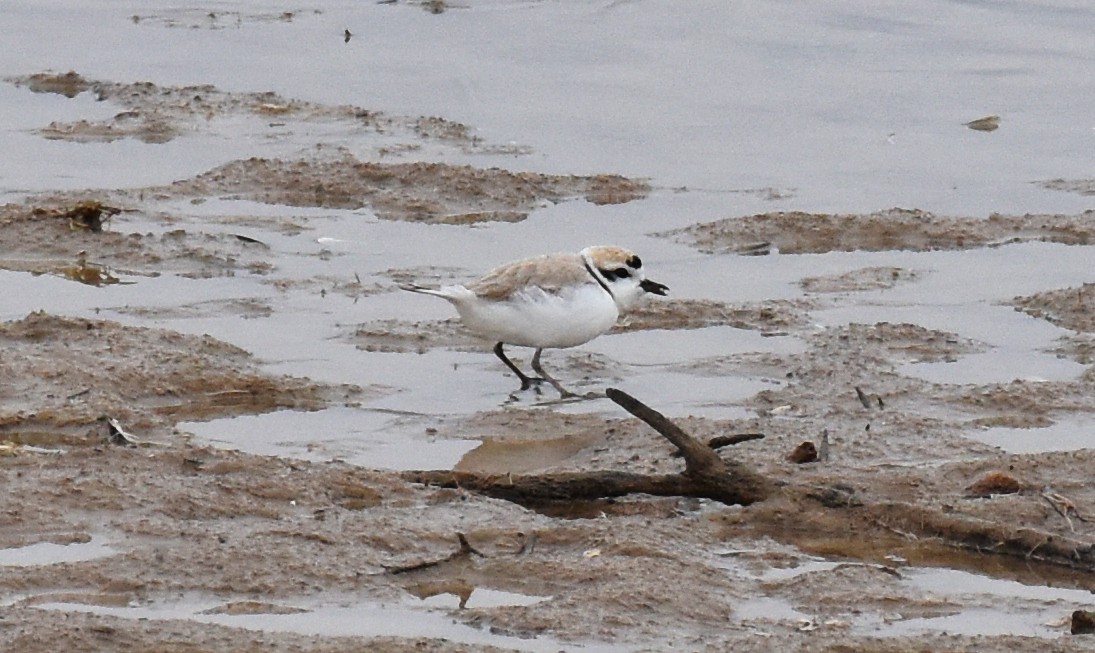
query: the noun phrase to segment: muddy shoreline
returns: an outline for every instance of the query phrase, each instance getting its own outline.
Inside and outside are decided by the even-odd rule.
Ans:
[[[154,323],[191,313],[237,316],[241,321],[278,319],[277,308],[262,298],[211,300],[196,295],[177,305],[118,309],[140,327],[115,319],[36,312],[0,324],[0,484],[8,501],[0,516],[0,548],[13,552],[51,542],[88,559],[0,564],[0,647],[6,650],[333,651],[362,646],[381,651],[606,650],[943,650],[1084,651],[1092,640],[1067,634],[1067,615],[1095,592],[1090,573],[957,551],[905,537],[895,525],[888,537],[870,540],[797,506],[774,500],[743,509],[707,501],[639,496],[538,512],[507,502],[404,482],[397,472],[244,453],[197,442],[178,424],[231,416],[363,405],[390,388],[324,382],[271,372],[249,352],[213,336],[188,335]],[[779,380],[741,403],[748,417],[670,416],[697,438],[754,430],[766,436],[723,453],[772,477],[828,486],[1092,541],[1095,524],[1060,513],[1044,496],[1049,489],[1072,502],[1081,517],[1095,514],[1095,449],[1012,455],[969,436],[990,427],[1037,428],[1095,413],[1095,298],[1091,284],[1014,297],[1012,308],[1069,330],[1055,354],[1087,369],[1074,379],[983,384],[934,383],[904,372],[910,362],[952,362],[990,349],[974,338],[897,319],[818,329],[811,315],[858,292],[899,289],[925,274],[906,267],[874,265],[802,280],[803,297],[738,303],[674,298],[641,307],[621,322],[617,335],[728,327],[804,343],[799,353],[741,352],[681,362],[672,371],[702,379],[752,375]],[[627,203],[658,191],[651,182],[612,174],[552,175],[433,162],[366,161],[345,152],[323,150],[314,157],[238,160],[166,186],[40,193],[0,208],[4,246],[0,269],[15,274],[101,286],[171,275],[197,282],[247,274],[287,295],[305,288],[355,297],[396,295],[405,276],[447,278],[464,274],[441,266],[387,270],[371,279],[296,277],[245,226],[255,223],[291,237],[307,229],[306,220],[229,216],[199,224],[164,207],[239,198],[290,207],[369,208],[382,220],[444,223],[448,229],[522,220],[543,204],[585,201],[596,207]],[[727,217],[659,235],[707,254],[737,256],[759,244],[786,255],[835,251],[955,251],[1036,242],[1091,247],[1095,215],[937,216],[924,211],[895,209],[875,214],[771,214]],[[93,93],[121,105],[113,121],[42,126],[41,137],[68,141],[173,139],[211,114],[333,122],[402,133],[409,153],[440,142],[459,149],[491,149],[459,124],[299,102],[268,94],[95,81],[64,74],[14,79],[37,93]],[[482,440],[457,468],[497,474],[599,469],[662,473],[680,468],[666,444],[635,419],[522,404],[484,409],[430,436]],[[384,318],[344,325],[342,338],[362,352],[482,351],[454,320]],[[342,636],[289,619],[299,611],[318,620],[347,605],[379,623],[441,612],[449,630],[432,636],[374,628]],[[593,389],[625,378],[622,362],[578,350],[553,353],[553,369]],[[994,597],[942,592],[930,579],[948,572],[1075,592],[1031,599],[1010,585]],[[990,607],[1031,619],[1031,600],[1039,605],[1037,635],[980,633],[945,620]],[[830,460],[796,466],[785,455],[825,431],[832,435]],[[969,488],[991,471],[1016,480],[1013,491],[979,493]],[[445,558],[459,549],[457,532],[478,552],[409,573],[391,571]],[[82,201],[113,208],[100,223],[72,217]],[[139,442],[112,442],[107,417],[125,426]],[[473,599],[492,591],[510,597],[478,607]]]

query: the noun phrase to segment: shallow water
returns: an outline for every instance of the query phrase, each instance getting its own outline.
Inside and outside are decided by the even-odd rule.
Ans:
[[[890,289],[836,294],[808,316],[820,330],[855,323],[910,322],[975,340],[987,349],[946,363],[907,362],[898,372],[941,383],[990,383],[1024,379],[1071,380],[1083,369],[1049,351],[1067,331],[999,305],[1013,297],[1092,281],[1095,248],[1034,243],[966,251],[837,253],[803,256],[711,256],[649,234],[727,217],[786,210],[861,212],[900,206],[961,215],[1079,212],[1095,207],[1093,197],[1044,189],[1038,181],[1092,175],[1095,38],[1095,4],[1064,0],[1037,3],[921,2],[726,3],[722,0],[611,2],[476,1],[434,16],[411,4],[318,0],[307,9],[255,0],[205,3],[8,0],[0,9],[4,25],[0,77],[72,69],[90,79],[170,85],[210,84],[229,92],[275,91],[287,97],[411,116],[434,115],[465,123],[488,143],[525,147],[529,154],[470,153],[442,144],[426,144],[423,159],[568,174],[613,173],[648,178],[655,189],[647,199],[603,207],[579,199],[540,207],[524,222],[463,227],[381,221],[368,210],[287,208],[240,200],[164,201],[157,207],[186,222],[168,225],[121,214],[109,227],[120,231],[240,233],[269,245],[279,278],[325,277],[391,286],[387,270],[409,268],[467,279],[511,258],[616,241],[641,252],[652,277],[670,286],[674,297],[743,302],[807,298],[801,279],[876,266],[900,266],[919,275]],[[11,320],[38,309],[216,336],[256,354],[269,371],[370,388],[361,406],[182,424],[201,441],[255,452],[389,468],[449,467],[476,443],[432,437],[428,431],[504,404],[515,385],[488,350],[399,353],[362,352],[344,339],[357,325],[374,320],[440,320],[453,316],[446,303],[397,291],[351,297],[310,287],[280,292],[260,276],[125,278],[134,284],[94,288],[54,276],[0,271],[0,319]],[[0,84],[0,201],[15,201],[30,192],[64,189],[141,187],[184,179],[235,158],[295,156],[321,142],[367,160],[404,137],[320,122],[273,126],[257,116],[222,116],[167,143],[50,141],[32,132],[52,122],[109,118],[121,109],[86,93],[71,99]],[[622,374],[611,383],[642,396],[654,396],[665,413],[742,418],[746,398],[782,380],[739,375],[713,378],[679,372],[682,365],[728,354],[801,351],[803,340],[716,327],[692,332],[644,332],[605,337],[579,349],[613,359]],[[376,605],[357,599],[302,615],[200,615],[210,601],[133,607],[43,606],[149,619],[196,619],[248,628],[322,634],[430,636],[532,650],[559,650],[561,642],[503,637],[456,624],[443,611],[414,605]],[[1043,623],[1083,597],[1052,593],[1027,596],[1011,585],[983,587],[968,575],[918,570],[907,582],[934,593],[965,588],[1003,604],[936,618],[898,620],[864,617],[852,624],[858,631],[888,635],[940,631],[1054,635]],[[1095,446],[1082,421],[1065,420],[1047,429],[988,429],[976,438],[1016,453]],[[95,538],[87,545],[42,545],[1,552],[42,564],[110,554]],[[236,215],[291,219],[306,226],[299,235],[217,222]],[[802,607],[762,597],[742,606],[741,615],[802,619]],[[245,317],[219,309],[218,300],[259,300],[272,308],[272,317]],[[623,416],[612,403],[597,400],[568,405],[561,410]],[[969,130],[962,123],[988,114],[1001,114],[1001,127],[991,134]],[[133,308],[194,309],[145,317]]]
[[[165,601],[146,605],[122,607],[102,606],[63,602],[37,604],[36,607],[47,610],[82,611],[131,619],[154,620],[188,620],[267,632],[281,632],[332,637],[380,637],[387,636],[437,638],[468,644],[490,645],[524,651],[551,653],[562,650],[589,651],[593,653],[612,653],[633,650],[629,647],[594,642],[584,643],[563,642],[545,636],[525,638],[509,636],[461,624],[452,619],[448,609],[411,599],[400,602],[375,602],[362,597],[347,597],[344,603],[306,604],[303,612],[288,614],[208,614],[209,610],[221,605],[208,600],[194,599],[178,601]],[[486,598],[486,605],[523,605],[528,603],[529,597],[500,592]]]
[[[1050,625],[1062,616],[1089,603],[1092,594],[1086,591],[1026,585],[1013,581],[996,579],[957,570],[932,568],[912,570],[908,582],[926,595],[936,598],[971,599],[984,604],[980,607],[965,608],[944,616],[903,619],[872,627],[890,636],[915,634],[930,631],[940,631],[954,634],[1009,635],[1054,638],[1063,634],[1059,626]]]
[[[454,467],[463,455],[478,445],[478,440],[445,439],[431,436],[425,431],[441,421],[426,415],[339,407],[312,412],[280,411],[258,415],[179,424],[179,428],[193,434],[201,440],[218,446],[261,455],[276,455],[316,461],[340,460],[372,469],[448,469]]]
[[[973,439],[998,447],[1010,453],[1037,453],[1051,451],[1063,451],[1095,448],[1095,426],[1087,415],[1059,417],[1052,425],[1040,428],[1018,428],[994,427],[970,434]]]
[[[36,566],[87,561],[115,554],[120,551],[110,546],[109,538],[101,535],[91,537],[87,542],[78,542],[67,544],[60,544],[48,542],[41,542],[20,547],[0,549],[0,566]]]
[[[1075,609],[1081,609],[1090,602],[1091,593],[1087,591],[1026,584],[1011,580],[1004,580],[962,570],[933,567],[900,567],[896,568],[900,586],[918,596],[921,608],[928,607],[939,615],[921,617],[902,614],[900,600],[893,601],[893,611],[884,612],[865,607],[831,618],[854,633],[883,637],[911,636],[927,633],[943,633],[992,636],[1015,635],[1053,639],[1063,634],[1059,620]],[[803,629],[829,618],[819,619],[816,614],[831,615],[835,610],[819,607],[815,614],[806,603],[778,596],[759,596],[746,600],[735,612],[735,618],[754,621],[793,622]],[[784,583],[816,574],[827,574],[847,563],[811,558],[799,562],[792,567],[768,569],[759,576],[769,583]],[[743,573],[732,558],[719,564],[733,573]]]
[[[796,204],[818,210],[867,210],[898,205],[945,211],[1073,211],[1090,204],[1079,197],[1038,189],[1031,181],[1089,175],[1089,154],[1095,135],[1086,109],[1095,97],[1089,33],[1095,10],[1085,2],[985,4],[937,0],[899,9],[870,2],[730,5],[714,0],[689,3],[687,12],[673,0],[588,3],[479,2],[434,16],[410,4],[318,2],[286,21],[277,18],[283,8],[252,0],[198,7],[170,2],[87,3],[75,0],[5,2],[6,43],[0,75],[71,69],[96,78],[178,84],[213,84],[229,90],[271,90],[325,103],[347,103],[410,115],[439,115],[470,124],[491,142],[529,144],[535,152],[522,166],[562,172],[609,171],[651,178],[663,186],[728,191],[769,187],[791,191],[795,199],[766,205]],[[202,138],[186,138],[165,146],[121,143],[81,148],[88,157],[72,182],[98,186],[118,164],[131,184],[156,175],[164,182],[228,158],[233,145],[189,147]],[[20,130],[70,114],[71,101],[9,96],[0,105],[19,118],[0,140],[6,152],[42,151]],[[0,172],[16,188],[56,188],[55,174],[72,162],[73,149],[59,146],[20,165],[6,164]],[[988,114],[1002,115],[1001,128],[992,134],[968,130],[962,123]],[[747,211],[758,202],[745,195],[723,196],[729,212]],[[115,47],[90,47],[74,33],[95,33]],[[278,149],[292,142],[250,143],[249,147]],[[356,35],[344,44],[344,28]]]

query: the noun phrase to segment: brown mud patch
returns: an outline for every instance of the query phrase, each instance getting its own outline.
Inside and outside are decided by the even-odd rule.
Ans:
[[[160,234],[126,232],[119,226],[133,209],[115,209],[124,215],[104,218],[99,228],[91,229],[75,224],[70,216],[74,207],[97,202],[93,200],[73,201],[67,198],[41,198],[33,204],[9,204],[0,206],[0,227],[7,242],[18,244],[0,255],[0,269],[60,276],[91,285],[105,285],[168,273],[194,278],[208,278],[243,272],[262,275],[273,270],[268,247],[242,235],[205,233],[178,228]]]
[[[73,98],[84,92],[93,94],[97,100],[117,104],[121,111],[110,119],[103,121],[82,120],[69,123],[52,123],[40,129],[38,133],[47,138],[80,142],[107,141],[130,137],[160,144],[186,134],[206,132],[215,126],[218,119],[235,116],[250,116],[262,121],[271,129],[286,127],[290,121],[302,123],[342,123],[370,133],[388,134],[402,141],[400,146],[391,145],[384,152],[392,156],[402,150],[413,151],[424,142],[440,141],[468,152],[521,154],[524,150],[515,146],[492,146],[479,139],[468,126],[436,116],[398,116],[351,105],[328,105],[288,98],[272,92],[225,92],[211,85],[163,86],[150,82],[117,82],[87,79],[75,71],[60,74],[48,72],[8,78],[4,81],[37,93],[55,93]]]
[[[834,293],[890,289],[901,283],[913,281],[919,276],[917,272],[895,267],[868,267],[840,274],[825,276],[807,277],[800,281],[801,287],[808,292],[823,293]]]
[[[1086,283],[1077,288],[1061,289],[1015,299],[1014,304],[1017,309],[1035,317],[1041,318],[1061,327],[1082,333],[1095,333],[1095,283]]]
[[[963,388],[954,394],[953,399],[957,405],[975,409],[979,415],[973,423],[987,425],[1001,425],[1001,419],[1016,426],[1042,426],[1051,423],[1053,416],[1095,412],[1095,403],[1090,396],[1093,380],[1090,374],[1075,382],[1054,382],[1017,380],[1007,383],[985,385]]]
[[[1095,284],[1085,284],[1079,287],[1055,290],[1028,296],[1014,298],[1013,303],[1016,309],[1076,333],[1059,338],[1059,343],[1053,350],[1060,356],[1066,357],[1084,365],[1092,365],[1095,361]],[[1085,372],[1085,377],[1095,381],[1095,367]]]
[[[117,313],[151,319],[184,319],[203,318],[233,315],[246,319],[268,318],[274,315],[274,308],[267,302],[253,298],[241,298],[239,299],[211,300],[163,307],[153,307],[127,306],[114,309]]]
[[[649,300],[631,309],[622,316],[620,323],[613,331],[618,332],[659,329],[690,329],[717,326],[728,326],[771,333],[780,332],[790,328],[804,328],[808,323],[807,311],[810,307],[807,302],[774,300],[741,305],[707,300],[685,299]]]
[[[279,408],[310,410],[362,396],[361,388],[321,386],[305,379],[266,376],[247,352],[211,337],[192,336],[153,328],[125,327],[111,321],[61,317],[36,312],[19,321],[0,324],[0,341],[9,354],[0,359],[0,374],[7,380],[0,390],[0,437],[21,444],[42,443],[52,435],[61,440],[67,435],[84,435],[94,442],[104,434],[103,416],[114,417],[129,428],[158,435],[178,421],[265,412]]]
[[[458,320],[429,321],[377,320],[357,326],[345,339],[364,351],[396,353],[422,353],[434,348],[442,347],[466,350],[479,349],[489,349],[493,344],[479,339],[465,331]]]
[[[454,523],[435,533],[428,528],[394,528],[389,523],[408,512],[445,511],[459,496],[445,497],[345,465],[303,465],[223,451],[184,447],[141,449],[70,444],[60,456],[25,451],[3,459],[5,488],[35,495],[35,503],[23,502],[2,516],[4,546],[23,546],[49,540],[80,542],[99,537],[125,542],[125,551],[89,561],[21,567],[0,566],[0,588],[27,597],[6,606],[0,640],[8,650],[45,650],[48,643],[66,643],[70,650],[149,650],[172,650],[186,641],[202,641],[202,651],[248,650],[261,640],[263,650],[345,650],[350,641],[333,638],[322,642],[289,633],[261,633],[186,619],[146,631],[141,620],[81,614],[78,608],[137,606],[155,597],[199,594],[193,614],[284,614],[302,612],[324,592],[367,595],[375,600],[398,600],[402,592],[383,572],[384,566],[446,551]],[[369,641],[378,650],[487,650],[410,637]],[[493,540],[514,534],[497,530],[481,535],[474,526],[469,531],[475,543],[486,551]],[[68,603],[70,616],[57,620],[58,613],[38,606],[49,603]],[[73,632],[74,623],[86,624],[86,631]]]
[[[369,207],[381,218],[444,224],[471,224],[490,221],[514,222],[522,220],[542,202],[558,202],[579,197],[596,204],[622,203],[643,197],[649,189],[645,184],[614,175],[583,176],[552,175],[437,163],[384,163],[360,161],[348,155],[335,160],[324,161],[252,159],[232,162],[194,178],[147,192],[178,197],[224,197],[248,199],[271,204],[348,209]]]
[[[1060,178],[1041,182],[1041,186],[1048,189],[1076,193],[1082,195],[1095,195],[1095,179],[1063,179]]]
[[[254,23],[289,23],[322,15],[323,11],[318,9],[297,9],[264,12],[254,11],[249,12],[230,10],[210,10],[202,8],[185,8],[183,9],[168,9],[152,14],[134,14],[129,18],[135,25],[150,26],[173,29],[204,29],[209,30],[238,29]]]
[[[775,212],[698,224],[661,234],[689,244],[704,252],[734,252],[759,241],[773,244],[781,252],[789,254],[840,251],[931,250],[976,248],[1027,240],[1039,240],[1079,245],[1095,243],[1095,212],[1086,212],[1078,216],[1046,215],[1008,216],[994,213],[987,218],[942,217],[923,211],[896,208],[867,215],[851,214],[815,214],[799,212]]]

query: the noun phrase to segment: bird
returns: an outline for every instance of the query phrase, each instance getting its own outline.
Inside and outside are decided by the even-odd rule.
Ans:
[[[414,284],[401,286],[405,290],[443,298],[454,306],[464,326],[474,334],[496,343],[492,351],[520,380],[522,392],[546,380],[555,388],[563,399],[578,397],[543,369],[540,358],[545,348],[568,348],[586,343],[611,329],[622,312],[648,294],[666,296],[668,286],[646,278],[641,258],[630,250],[615,246],[589,246],[576,253],[554,253],[504,263],[476,280],[466,284],[447,285],[433,289]],[[538,377],[526,375],[505,353],[504,345],[536,348],[530,365]]]

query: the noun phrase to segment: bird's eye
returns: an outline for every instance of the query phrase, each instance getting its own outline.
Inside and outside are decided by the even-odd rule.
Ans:
[[[621,278],[627,278],[630,276],[630,272],[625,268],[617,268],[614,272],[616,277]]]
[[[611,270],[603,269],[599,269],[600,272],[604,278],[608,281],[613,281],[616,277],[615,271]]]

